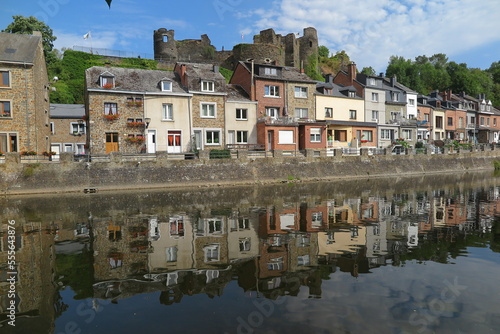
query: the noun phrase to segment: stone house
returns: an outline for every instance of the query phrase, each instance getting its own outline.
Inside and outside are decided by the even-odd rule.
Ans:
[[[0,53],[0,152],[14,152],[33,151],[39,154],[50,149],[49,108],[49,84],[43,50],[41,33],[35,31],[34,35],[0,33],[0,43],[2,47]]]
[[[85,108],[84,104],[50,104],[50,110],[49,114],[50,122],[50,143],[51,141],[50,151],[55,152],[56,154],[53,159],[53,160],[58,158],[61,152],[72,152],[75,154],[84,154],[85,152],[86,135]]]
[[[86,70],[86,102],[88,125],[87,143],[93,154],[107,153],[115,151],[126,153],[134,153],[163,151],[178,153],[190,150],[190,102],[191,96],[180,85],[175,73],[169,71],[147,70],[105,67],[93,67]]]
[[[224,130],[225,126],[225,100],[227,95],[225,79],[219,71],[219,66],[209,64],[191,63],[175,63],[174,71],[179,79],[182,87],[190,94],[192,94],[192,101],[191,118],[193,149],[199,150],[210,149],[219,149],[224,148],[225,142]]]

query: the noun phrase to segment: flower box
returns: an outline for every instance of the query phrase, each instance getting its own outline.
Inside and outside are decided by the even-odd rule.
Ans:
[[[34,156],[38,154],[34,151],[22,151],[21,154],[23,156]]]
[[[145,126],[145,123],[143,122],[127,122],[127,126],[130,127],[141,127]]]
[[[107,83],[103,85],[102,84],[102,88],[107,89],[111,89],[113,88],[113,84],[111,83]]]
[[[119,116],[116,114],[111,114],[109,115],[104,115],[104,118],[108,120],[108,121],[112,121],[118,119]]]
[[[42,153],[44,156],[48,156],[49,157],[57,154],[55,153],[57,152],[51,151],[46,151]]]
[[[127,140],[126,141],[130,143],[135,143],[140,144],[144,142],[145,138],[143,137],[129,137],[125,139]]]
[[[127,101],[127,106],[132,107],[141,107],[143,103],[142,101]]]

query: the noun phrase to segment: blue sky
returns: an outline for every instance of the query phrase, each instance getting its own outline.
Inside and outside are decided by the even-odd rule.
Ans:
[[[4,29],[12,20],[12,15],[34,16],[44,21],[51,27],[58,38],[55,43],[56,48],[79,46],[102,48],[135,52],[144,55],[153,55],[153,31],[160,28],[175,29],[175,40],[190,39],[199,39],[202,34],[207,34],[217,50],[230,49],[236,44],[243,42],[251,43],[253,35],[264,29],[272,28],[278,33],[302,33],[304,27],[313,26],[318,30],[319,43],[328,47],[332,53],[342,50],[346,51],[359,68],[371,66],[378,72],[385,71],[390,55],[396,55],[412,59],[420,55],[430,56],[436,53],[445,53],[450,61],[465,62],[469,67],[488,68],[492,62],[500,61],[500,0],[273,0],[224,0],[188,1],[114,0],[110,10],[104,0],[1,0],[0,29]],[[92,39],[83,40],[83,35],[92,32]]]

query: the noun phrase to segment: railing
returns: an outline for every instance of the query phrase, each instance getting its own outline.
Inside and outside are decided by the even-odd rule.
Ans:
[[[265,148],[265,146],[264,145],[254,144],[227,144],[226,147],[227,149],[234,150],[242,149],[251,150],[264,150]]]

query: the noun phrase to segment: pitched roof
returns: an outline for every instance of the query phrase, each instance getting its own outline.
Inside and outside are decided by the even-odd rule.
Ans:
[[[228,95],[228,101],[231,102],[236,102],[234,101],[243,102],[252,102],[248,95],[240,85],[232,84],[228,84],[226,87]]]
[[[280,66],[269,64],[262,64],[254,63],[254,76],[258,78],[279,81],[301,82],[304,83],[316,84],[317,81],[313,80],[308,76],[304,73],[303,73],[298,69],[294,67]],[[269,67],[279,69],[281,70],[281,76],[258,74],[257,67]],[[239,64],[251,72],[252,63],[240,61]]]
[[[225,80],[224,76],[218,71],[219,67],[215,65],[211,64],[197,63],[192,63],[178,62],[175,67],[185,65],[186,67],[186,72],[189,77],[210,80]]]
[[[42,40],[41,35],[29,35],[23,34],[3,33],[0,32],[0,61],[26,63],[34,64],[37,49]]]
[[[50,118],[69,118],[73,119],[82,118],[85,114],[85,106],[82,104],[50,104]]]
[[[151,70],[110,67],[103,67],[95,66],[86,70],[86,79],[87,89],[101,89],[109,91],[125,91],[151,93],[166,93],[161,90],[160,81],[167,80],[172,82],[172,93],[181,93],[186,94],[186,91],[181,87],[178,79],[175,73],[171,71]],[[115,88],[109,89],[104,89],[100,86],[99,77],[104,74],[105,76],[113,75],[115,79]]]

